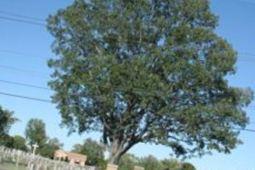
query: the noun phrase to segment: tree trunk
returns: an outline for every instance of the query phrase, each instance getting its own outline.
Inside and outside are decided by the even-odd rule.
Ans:
[[[113,154],[114,153],[109,153],[111,154],[109,158],[108,163],[118,165],[119,162],[122,155],[117,153]]]
[[[120,142],[117,140],[112,142],[110,150],[110,154],[109,158],[108,163],[118,165],[119,162],[122,156],[133,146],[137,143],[138,143],[137,141],[133,141],[128,143],[128,144],[125,145]]]
[[[116,164],[117,165],[119,163],[120,159],[123,154],[123,147],[119,144],[118,140],[114,141],[113,142],[110,149],[110,154],[108,163],[112,164]]]

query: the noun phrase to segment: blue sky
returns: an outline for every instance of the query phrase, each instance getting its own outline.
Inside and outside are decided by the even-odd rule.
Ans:
[[[50,71],[46,65],[47,58],[54,56],[51,51],[50,46],[53,40],[45,28],[38,26],[9,21],[0,19],[0,75],[0,80],[5,80],[16,81],[43,86],[47,86]],[[220,35],[229,41],[239,53],[237,68],[237,73],[229,78],[230,85],[244,87],[250,87],[255,91],[255,77],[253,74],[255,71],[255,24],[254,20],[255,16],[255,0],[212,0],[212,9],[220,18],[219,26],[216,31]],[[74,134],[67,137],[67,129],[61,129],[59,125],[61,121],[60,116],[54,105],[50,104],[13,98],[0,95],[0,103],[2,107],[15,111],[15,116],[21,120],[13,126],[11,130],[11,134],[16,134],[23,135],[27,121],[32,118],[38,118],[42,119],[46,122],[47,132],[50,137],[58,137],[65,145],[65,149],[70,150],[73,144],[82,142],[85,138],[90,137],[97,139],[99,135],[95,133],[91,134],[85,134],[81,136]],[[244,144],[240,146],[229,155],[215,153],[212,155],[190,160],[199,170],[255,170],[255,149],[254,145],[255,141],[255,133],[243,132],[240,134]],[[5,11],[44,19],[50,14],[54,13],[57,9],[65,7],[73,1],[69,0],[36,0],[0,0],[0,15],[2,17],[1,11]],[[0,83],[0,92],[5,92],[35,97],[48,99],[52,92],[46,90],[42,90]],[[169,149],[162,146],[158,146],[139,144],[129,151],[139,156],[143,156],[151,154],[161,159],[169,157]],[[246,109],[252,123],[255,122],[255,101],[252,106]],[[2,66],[8,66],[20,68],[33,71],[34,72],[25,72],[12,70],[1,67]],[[251,124],[247,127],[255,129],[255,124]],[[21,54],[13,54],[18,51]]]

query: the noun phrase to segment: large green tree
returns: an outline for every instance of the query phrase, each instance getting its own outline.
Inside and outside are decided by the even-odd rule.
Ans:
[[[48,138],[47,137],[45,128],[45,124],[42,120],[38,119],[30,119],[27,124],[25,131],[25,135],[29,145],[30,145],[31,148],[34,144],[36,144],[40,147],[38,149],[40,150],[46,143]]]
[[[251,99],[251,91],[231,87],[226,79],[227,76],[235,73],[236,53],[228,42],[219,36],[214,31],[217,25],[217,17],[211,12],[209,0],[104,0],[75,0],[73,4],[48,18],[48,29],[55,39],[52,48],[58,57],[49,61],[49,66],[54,69],[50,86],[56,92],[52,100],[58,105],[62,118],[62,123],[70,128],[70,132],[78,131],[79,133],[95,131],[102,132],[102,141],[109,149],[111,154],[109,162],[117,163],[123,154],[127,152],[131,147],[140,142],[162,144],[172,149],[175,154],[187,156],[196,154],[201,155],[212,150],[228,153],[240,143],[238,136],[240,129],[244,128],[247,123],[247,117],[243,107],[247,106]]]

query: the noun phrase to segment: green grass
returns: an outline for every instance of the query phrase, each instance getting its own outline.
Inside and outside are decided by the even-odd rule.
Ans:
[[[0,170],[26,170],[26,168],[24,166],[20,165],[19,164],[18,169],[15,164],[7,163],[0,163]]]

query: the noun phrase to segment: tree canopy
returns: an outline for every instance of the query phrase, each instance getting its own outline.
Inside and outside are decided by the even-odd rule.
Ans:
[[[12,147],[13,145],[13,138],[9,136],[9,131],[11,127],[18,119],[17,119],[13,116],[13,112],[3,109],[0,105],[0,145],[3,145],[7,147]]]
[[[26,144],[26,139],[23,137],[18,135],[14,135],[16,136],[12,137],[13,141],[12,148],[17,149],[17,150],[28,151],[28,148]]]
[[[63,146],[63,144],[56,138],[51,138],[47,136],[45,124],[42,119],[30,119],[27,124],[26,130],[25,131],[25,135],[29,145],[31,149],[33,145],[36,144],[38,145],[37,152],[39,154],[42,156],[50,158],[53,158],[54,156],[54,152],[57,150],[62,148]]]
[[[138,142],[162,144],[168,146],[178,156],[202,155],[213,150],[228,153],[240,143],[238,136],[240,129],[244,128],[248,121],[246,114],[243,108],[249,104],[252,97],[251,91],[230,86],[225,76],[235,74],[235,66],[237,54],[229,43],[214,32],[218,19],[211,11],[209,1],[205,0],[138,0],[104,0],[75,0],[69,7],[60,10],[48,18],[48,29],[55,39],[52,48],[58,57],[49,61],[49,65],[54,71],[50,85],[55,92],[52,100],[58,105],[62,118],[62,123],[68,127],[72,133],[76,131],[80,133],[95,131],[102,132],[102,141],[110,150],[111,154],[109,162],[118,163],[122,155]]]
[[[45,124],[42,120],[38,119],[30,119],[27,124],[25,132],[25,135],[29,145],[32,147],[32,145],[37,144],[39,147],[39,149],[43,147],[47,141],[48,138],[47,137],[45,128]]]
[[[8,135],[9,131],[11,127],[11,125],[13,125],[17,120],[17,119],[13,117],[13,112],[3,109],[0,105],[0,137],[2,137],[6,135]]]

